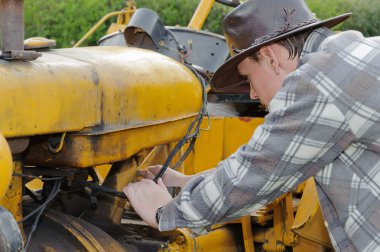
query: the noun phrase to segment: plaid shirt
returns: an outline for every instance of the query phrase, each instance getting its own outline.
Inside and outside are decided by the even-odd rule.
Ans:
[[[294,188],[309,177],[314,176],[317,183],[321,206],[329,233],[336,251],[380,251],[380,45],[373,40],[364,38],[361,33],[354,31],[343,32],[335,35],[325,27],[314,30],[306,42],[296,71],[288,75],[281,89],[272,100],[264,124],[258,127],[247,145],[242,146],[227,159],[219,163],[217,169],[213,173],[196,177],[185,186],[180,194],[164,208],[159,225],[160,230],[169,230],[178,227],[199,227],[230,220],[250,213],[271,202],[278,197]]]

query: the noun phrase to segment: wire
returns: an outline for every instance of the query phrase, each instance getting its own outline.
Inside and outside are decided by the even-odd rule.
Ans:
[[[207,128],[200,128],[201,131],[208,131],[211,127],[211,119],[209,114],[207,110],[206,112],[206,114],[208,121],[208,123]]]
[[[32,179],[40,179],[42,181],[51,181],[60,180],[64,177],[58,177],[46,178],[42,178],[38,176],[30,175],[15,173],[13,173],[13,176],[25,178]]]
[[[56,197],[60,190],[62,180],[56,180],[54,183],[53,187],[48,196],[45,202],[18,222],[19,223],[23,222],[28,219],[37,212],[39,212],[38,213],[35,219],[32,227],[29,233],[27,240],[25,244],[25,250],[27,250],[34,232],[36,229],[40,218],[42,214],[47,207],[50,202]]]
[[[37,212],[47,205],[50,201],[52,201],[57,194],[58,194],[61,183],[61,180],[56,180],[52,190],[50,192],[47,198],[43,204],[42,204],[31,212],[26,216],[19,221],[17,222],[20,223],[21,223],[25,221],[35,214]],[[57,189],[56,186],[58,183],[59,185],[59,187]]]
[[[183,162],[187,157],[188,155],[191,151],[192,150],[196,140],[196,138],[193,138],[190,143],[188,147],[183,155],[180,159],[172,168],[172,169],[176,170]]]
[[[49,141],[47,141],[47,144],[49,151],[53,153],[54,154],[55,154],[61,151],[64,143],[64,140],[66,136],[66,132],[63,132],[61,136],[60,141],[57,147],[53,147]]]
[[[100,185],[97,184],[93,182],[84,181],[84,180],[73,179],[74,181],[78,181],[77,182],[87,186],[88,187],[92,190],[94,190],[105,193],[109,194],[122,198],[126,198],[125,194],[122,192],[115,190],[115,189]]]
[[[206,83],[203,77],[199,75],[195,68],[189,64],[185,64],[196,76],[200,81],[202,89],[202,104],[201,108],[196,117],[189,127],[184,137],[180,140],[169,154],[161,169],[156,175],[153,181],[157,183],[157,180],[162,177],[174,157],[180,150],[184,145],[186,143],[191,140],[190,144],[184,154],[180,159],[173,167],[177,167],[180,166],[192,149],[194,145],[195,141],[199,134],[200,128],[201,123],[205,114],[208,115],[206,109],[207,102],[206,87]]]

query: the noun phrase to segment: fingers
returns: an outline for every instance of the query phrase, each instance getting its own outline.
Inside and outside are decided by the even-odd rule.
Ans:
[[[162,189],[167,190],[167,188],[165,184],[163,183],[162,178],[159,178],[157,182],[157,183]]]
[[[168,192],[166,188],[161,179],[159,179],[157,184],[153,181],[149,179],[142,179],[138,182],[130,183],[122,189],[128,198],[133,208],[140,217],[148,224],[152,227],[157,228],[157,224],[155,218],[156,212],[159,207],[165,205],[172,200],[172,196]],[[165,191],[162,189],[165,188]]]
[[[133,182],[129,183],[126,187],[124,187],[123,191],[126,191],[128,193],[132,193],[141,189],[145,185],[155,185],[157,184],[153,181],[152,180],[144,178],[137,182]]]
[[[147,170],[138,170],[136,173],[137,176],[141,176],[147,179],[148,179],[152,180],[155,176],[154,174]]]
[[[145,179],[141,179],[139,182],[129,183],[125,188],[124,186],[123,191],[124,193],[132,204],[133,206],[136,196],[136,194],[139,194],[142,189],[144,189],[143,191],[149,187],[152,188],[157,188],[157,186],[163,190],[167,191],[166,185],[163,183],[162,178],[159,178],[156,185],[156,183],[152,180],[143,178]]]
[[[137,177],[138,176],[146,177],[147,173],[147,171],[145,170],[137,170],[136,173]]]
[[[151,166],[146,169],[153,174],[154,175],[155,175],[159,172],[162,167],[162,165],[154,165],[156,166]]]
[[[152,180],[148,179],[142,179],[141,181],[140,179],[140,183],[147,184],[155,184]]]
[[[146,185],[152,184],[150,185],[155,185],[155,186],[157,185],[162,189],[166,191],[167,191],[167,187],[166,186],[163,182],[162,178],[159,178],[157,182],[157,184],[153,181],[149,179],[143,179],[139,182]]]
[[[137,175],[140,176],[144,177],[144,178],[153,180],[162,167],[162,165],[156,165],[154,166],[150,166],[146,169],[145,170],[141,170],[137,171]]]

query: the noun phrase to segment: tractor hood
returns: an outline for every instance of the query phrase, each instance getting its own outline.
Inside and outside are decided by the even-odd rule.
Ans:
[[[58,132],[79,132],[89,134],[102,134],[169,122],[194,116],[199,110],[201,106],[202,91],[200,83],[193,73],[183,65],[167,57],[157,53],[141,49],[122,47],[89,47],[51,50],[43,53],[42,57],[30,62],[0,60],[0,88],[2,95],[0,102],[0,131],[6,137],[13,137],[37,135]]]

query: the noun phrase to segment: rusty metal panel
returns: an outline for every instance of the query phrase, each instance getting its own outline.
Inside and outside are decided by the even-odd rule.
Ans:
[[[68,134],[65,139],[64,143],[60,152],[56,153],[52,153],[46,148],[47,142],[38,140],[36,143],[31,142],[31,145],[26,154],[25,159],[25,163],[29,165],[36,165],[48,167],[64,166],[71,167],[83,168],[125,160],[141,150],[163,144],[177,141],[185,134],[187,129],[193,118],[187,118],[187,119],[160,124],[121,131],[105,134],[94,135],[84,134]]]
[[[22,219],[22,190],[23,186],[22,182],[22,178],[20,177],[13,176],[11,180],[10,184],[7,188],[7,190],[4,198],[0,200],[0,205],[7,209],[10,213],[11,212],[17,222],[18,221]],[[13,168],[15,173],[20,174],[22,173],[22,164],[20,161],[17,161],[13,162]]]

